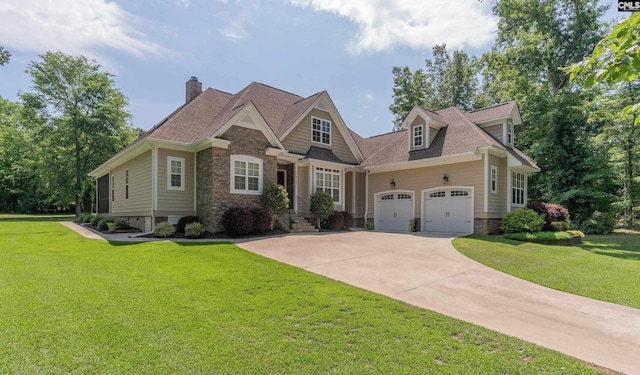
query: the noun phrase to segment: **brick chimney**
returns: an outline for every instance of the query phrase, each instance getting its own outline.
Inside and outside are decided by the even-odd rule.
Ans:
[[[199,82],[197,77],[193,76],[186,82],[186,103],[190,102],[202,93],[202,83]]]

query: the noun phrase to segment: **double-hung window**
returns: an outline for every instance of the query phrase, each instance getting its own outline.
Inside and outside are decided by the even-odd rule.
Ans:
[[[506,125],[506,144],[509,146],[513,146],[513,124],[511,120],[507,120]]]
[[[418,125],[413,128],[413,147],[419,147],[423,146],[423,127],[422,125]]]
[[[331,123],[330,121],[314,117],[312,117],[312,141],[318,143],[326,145],[331,145]]]
[[[167,159],[167,190],[176,190],[185,191],[185,167],[186,167],[184,158],[173,157],[169,156]]]
[[[341,182],[340,178],[341,174],[339,170],[318,167],[316,170],[315,192],[320,192],[322,191],[328,193],[333,197],[334,203],[340,203],[340,190]]]
[[[497,193],[497,166],[493,165],[491,165],[490,170],[490,192],[493,193]]]
[[[526,181],[525,178],[525,174],[513,171],[512,174],[512,205],[524,206],[525,202],[525,185]]]
[[[232,155],[231,160],[231,193],[240,194],[245,194],[258,195],[262,193],[263,163],[262,159],[244,155]]]

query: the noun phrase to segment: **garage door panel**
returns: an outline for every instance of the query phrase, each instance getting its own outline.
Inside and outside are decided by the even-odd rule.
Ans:
[[[389,193],[378,197],[376,201],[376,216],[375,229],[383,231],[406,231],[408,227],[408,222],[414,218],[414,193]]]
[[[428,232],[449,232],[464,233],[473,231],[473,197],[470,189],[464,189],[459,188],[450,190],[444,189],[428,193],[425,198],[424,205],[424,230]]]

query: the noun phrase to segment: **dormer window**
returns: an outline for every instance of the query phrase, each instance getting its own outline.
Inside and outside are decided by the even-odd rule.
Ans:
[[[513,146],[513,125],[512,120],[507,120],[506,125],[506,138],[505,138],[507,146]]]
[[[326,145],[331,145],[331,122],[323,119],[312,117],[312,141],[316,143],[320,143]]]
[[[413,147],[415,148],[423,146],[424,142],[424,138],[423,134],[424,134],[422,125],[418,125],[413,128]]]

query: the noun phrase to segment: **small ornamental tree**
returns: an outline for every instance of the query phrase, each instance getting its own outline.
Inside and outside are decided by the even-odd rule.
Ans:
[[[289,201],[288,194],[286,190],[282,185],[276,184],[272,184],[264,187],[262,195],[262,203],[272,214],[271,226],[271,230],[273,230],[275,215],[285,213],[289,207]]]
[[[334,211],[334,206],[333,197],[329,193],[323,192],[316,192],[311,195],[310,202],[310,210],[313,217],[317,223],[317,228],[320,228],[320,222],[328,218]]]

